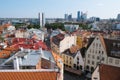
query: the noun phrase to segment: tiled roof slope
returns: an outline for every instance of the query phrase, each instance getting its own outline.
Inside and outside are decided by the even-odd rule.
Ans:
[[[87,50],[88,49],[94,40],[96,38],[89,38],[87,46]]]
[[[120,80],[120,67],[116,67],[103,64],[101,64],[99,69],[100,73],[100,80]]]
[[[77,53],[79,50],[80,49],[76,46],[72,46],[71,48],[64,51],[64,52],[62,53],[70,56],[75,57]]]
[[[57,80],[57,73],[55,72],[0,72],[0,80]]]
[[[111,57],[120,58],[120,40],[116,40],[108,39],[104,39],[107,53],[107,55]],[[113,54],[113,52],[114,52],[114,53]]]
[[[2,50],[0,53],[0,58],[2,59],[9,58],[11,53],[11,51]]]
[[[60,64],[59,60],[62,60],[63,63],[63,61],[61,57],[59,55],[52,51],[52,54],[58,67],[61,69],[62,69],[62,65]]]
[[[64,34],[59,34],[55,36],[52,38],[52,41],[55,43],[53,44],[59,45],[61,40],[65,39],[64,38]]]

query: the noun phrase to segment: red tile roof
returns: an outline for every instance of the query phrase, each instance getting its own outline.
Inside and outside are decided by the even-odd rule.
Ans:
[[[0,72],[0,80],[57,80],[57,73],[55,72],[27,72],[23,71],[25,72]]]
[[[42,48],[44,50],[48,50],[48,49],[45,43],[40,40],[39,41],[35,41],[35,39],[31,39],[23,38],[16,38],[12,40],[13,44],[12,46],[15,48],[18,48],[22,47],[26,49],[32,49],[39,50],[37,49]]]
[[[100,73],[100,80],[120,80],[120,67],[116,67],[102,64],[101,63],[99,71]]]

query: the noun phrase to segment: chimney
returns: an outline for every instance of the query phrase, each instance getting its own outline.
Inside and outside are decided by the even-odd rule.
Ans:
[[[15,56],[14,59],[14,69],[19,70],[19,61],[17,56]]]

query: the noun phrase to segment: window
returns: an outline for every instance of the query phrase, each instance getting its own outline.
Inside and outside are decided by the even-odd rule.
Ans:
[[[79,60],[79,56],[78,55],[77,60]]]
[[[115,64],[119,65],[117,64],[119,64],[119,60],[115,60]]]
[[[104,61],[104,57],[102,57],[102,61]]]
[[[93,54],[92,56],[93,60],[95,57]]]
[[[93,52],[94,54],[94,50],[93,48]]]
[[[89,66],[87,64],[86,69],[89,70]]]
[[[101,44],[99,44],[99,47],[101,47]]]
[[[80,67],[81,71],[83,68],[81,64]]]
[[[66,60],[66,63],[68,63],[68,60]]]
[[[74,68],[76,68],[76,64],[74,64]]]
[[[95,76],[93,80],[98,80],[97,76],[96,78]]]
[[[104,54],[104,51],[102,51],[102,54]]]
[[[111,64],[113,60],[110,58],[109,61]]]
[[[99,60],[99,56],[97,56],[97,60]]]
[[[90,54],[88,54],[88,58],[90,58]]]
[[[97,55],[97,51],[96,49],[96,53]]]
[[[99,51],[99,55],[100,53],[102,51]]]
[[[77,61],[77,64],[79,64],[79,61]]]
[[[96,43],[96,47],[98,47],[98,43]]]
[[[94,67],[91,67],[91,72],[95,71],[94,70]]]
[[[94,61],[92,61],[92,65],[94,65]]]
[[[70,63],[71,65],[71,60]]]
[[[90,64],[90,60],[88,60],[87,63]]]
[[[79,66],[77,66],[77,70],[79,70]]]

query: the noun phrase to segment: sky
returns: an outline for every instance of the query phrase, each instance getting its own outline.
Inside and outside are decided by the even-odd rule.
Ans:
[[[45,17],[48,18],[63,18],[65,13],[70,14],[75,18],[77,17],[77,11],[80,11],[87,12],[88,18],[93,16],[103,18],[101,19],[116,18],[118,13],[120,13],[120,0],[0,0],[0,18],[13,18],[11,17],[16,18],[36,18],[38,17],[38,13],[40,12],[44,12],[45,13]]]

